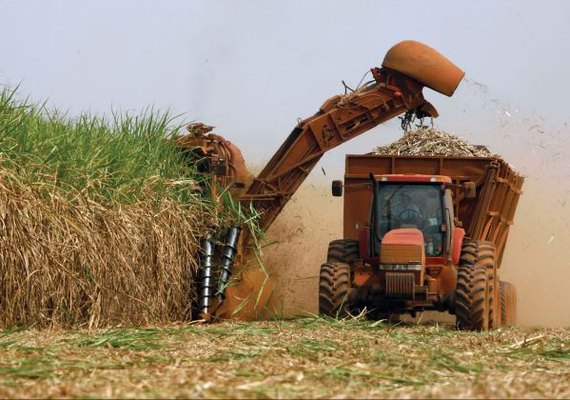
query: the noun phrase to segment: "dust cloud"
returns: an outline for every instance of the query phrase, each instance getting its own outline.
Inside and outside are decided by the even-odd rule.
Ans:
[[[306,182],[296,193],[268,231],[268,245],[263,248],[263,263],[269,274],[274,280],[276,288],[273,294],[276,303],[277,313],[282,316],[309,315],[318,313],[318,277],[321,264],[326,261],[326,256],[329,242],[335,239],[342,238],[342,198],[334,197],[330,194],[330,189],[322,184],[314,185]]]
[[[502,266],[502,278],[515,284],[518,291],[518,324],[523,325],[556,327],[570,326],[570,296],[567,288],[570,281],[570,259],[564,251],[570,250],[569,222],[570,216],[569,190],[553,183],[549,184],[536,178],[527,178],[514,222],[511,228]],[[305,183],[292,199],[267,233],[271,244],[263,248],[263,263],[277,284],[274,296],[277,300],[278,314],[284,316],[318,314],[318,276],[320,264],[324,262],[329,241],[342,237],[342,198],[331,197],[329,186]],[[426,313],[423,319],[432,318],[434,313]]]
[[[570,326],[570,292],[567,287],[570,282],[570,259],[565,252],[570,250],[570,205],[568,201],[570,191],[560,186],[560,182],[549,181],[536,178],[527,178],[508,240],[502,267],[502,278],[514,282],[518,291],[518,322],[522,325],[538,325],[552,327]]]

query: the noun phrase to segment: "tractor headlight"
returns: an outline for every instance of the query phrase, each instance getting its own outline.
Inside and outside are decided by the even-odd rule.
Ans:
[[[379,267],[380,271],[400,271],[404,272],[411,271],[421,271],[423,265],[419,264],[380,264]]]

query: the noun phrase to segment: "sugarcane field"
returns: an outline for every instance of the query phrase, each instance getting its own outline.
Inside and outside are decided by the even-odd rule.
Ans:
[[[40,3],[0,1],[3,58],[0,71],[0,398],[570,398],[570,262],[565,255],[570,246],[568,202],[570,193],[569,126],[565,107],[569,56],[556,45],[570,31],[565,18],[570,9],[568,2],[550,0],[538,8],[526,3],[443,4],[372,2],[232,2],[134,1],[81,4],[66,0]]]

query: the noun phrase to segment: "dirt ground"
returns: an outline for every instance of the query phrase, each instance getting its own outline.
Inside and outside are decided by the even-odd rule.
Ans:
[[[568,200],[568,190],[554,183],[550,185],[535,178],[527,177],[513,226],[510,233],[502,267],[502,277],[516,284],[518,291],[518,316],[520,325],[558,327],[570,326],[570,296],[567,290],[567,284],[570,280],[570,262],[564,251],[570,247]],[[280,313],[286,316],[318,313],[318,275],[320,264],[324,262],[328,245],[331,240],[342,238],[342,198],[331,197],[330,187],[323,184],[305,183],[296,194],[270,229],[268,235],[273,244],[264,248],[263,259],[266,267],[277,283],[275,295]],[[424,318],[443,318],[449,321],[450,315],[438,313],[425,313]]]

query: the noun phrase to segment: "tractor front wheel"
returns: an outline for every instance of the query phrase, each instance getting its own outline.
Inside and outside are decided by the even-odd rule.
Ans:
[[[347,315],[348,307],[348,299],[351,288],[351,276],[350,265],[342,263],[326,263],[321,266],[319,281],[319,314],[336,318],[341,318]]]

